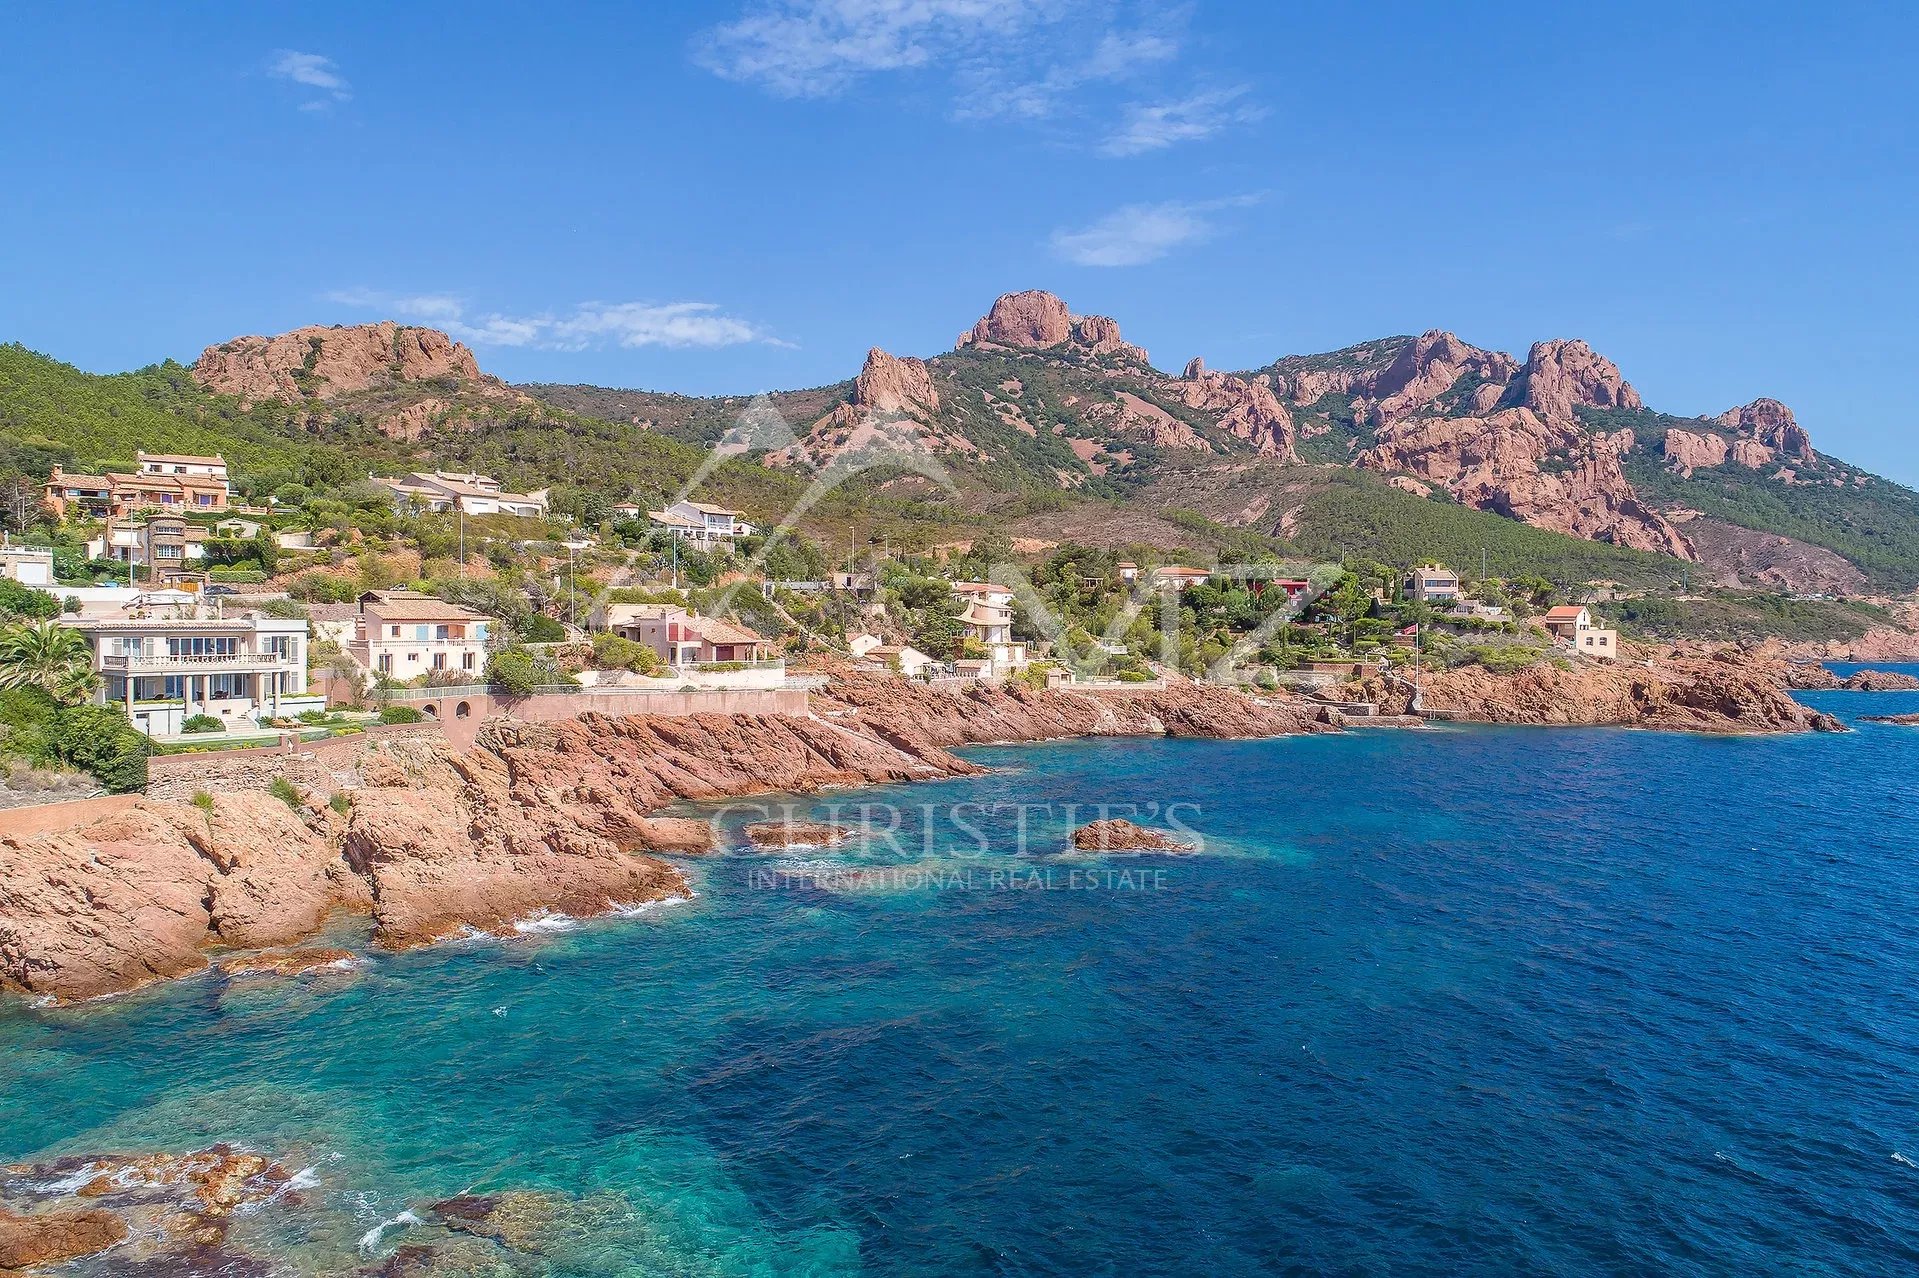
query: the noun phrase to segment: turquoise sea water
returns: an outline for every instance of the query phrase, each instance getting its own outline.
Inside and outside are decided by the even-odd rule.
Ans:
[[[1595,730],[1455,729],[1258,742],[1102,741],[973,751],[991,776],[801,800],[816,811],[868,802],[912,805],[898,841],[690,861],[697,898],[636,916],[389,957],[299,981],[194,979],[76,1010],[0,1009],[0,1158],[239,1140],[313,1169],[303,1207],[243,1220],[235,1237],[274,1250],[291,1273],[351,1272],[419,1231],[380,1223],[459,1190],[552,1189],[577,1203],[527,1273],[888,1275],[1398,1273],[1910,1273],[1919,1260],[1919,881],[1919,729],[1866,725],[1851,735],[1739,740]],[[1207,841],[1201,856],[1093,859],[1059,855],[1065,832],[1101,801],[1171,804]],[[1919,694],[1807,696],[1844,717],[1919,708]],[[1024,857],[1015,812],[959,811],[992,845],[980,855],[945,805],[1030,804]],[[912,867],[902,877],[834,875],[846,867]]]

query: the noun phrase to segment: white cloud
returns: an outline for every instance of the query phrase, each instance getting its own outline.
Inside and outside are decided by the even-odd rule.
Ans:
[[[270,75],[319,92],[323,95],[302,103],[300,109],[308,111],[326,110],[335,102],[349,101],[352,97],[351,86],[332,59],[320,54],[283,50],[275,54],[268,68]]]
[[[1170,147],[1180,143],[1205,139],[1232,125],[1256,121],[1265,115],[1264,109],[1244,100],[1249,88],[1243,85],[1200,92],[1181,100],[1158,103],[1136,103],[1129,107],[1123,122],[1099,149],[1108,156],[1129,156]]]
[[[1082,229],[1055,231],[1050,240],[1054,254],[1078,266],[1119,267],[1142,265],[1164,258],[1176,248],[1212,237],[1217,228],[1212,215],[1222,210],[1257,203],[1257,196],[1244,196],[1198,203],[1168,202],[1124,206]]]
[[[1153,64],[1177,59],[1181,41],[1169,31],[1105,31],[1088,47],[1054,49],[1050,55],[1051,64],[1041,71],[1017,61],[978,60],[962,69],[959,78],[963,87],[954,113],[963,119],[1021,118],[1038,120],[1054,115],[1072,94],[1090,85],[1119,80]]]
[[[514,315],[498,312],[471,313],[463,300],[445,294],[404,295],[352,288],[327,294],[325,299],[354,309],[372,311],[433,324],[459,339],[478,346],[519,347],[574,351],[614,345],[625,347],[713,348],[751,343],[791,346],[746,320],[724,313],[717,304],[700,302],[647,303],[643,302],[585,302],[565,312]]]

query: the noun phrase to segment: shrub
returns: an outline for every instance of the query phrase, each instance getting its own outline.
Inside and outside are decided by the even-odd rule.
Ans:
[[[514,696],[528,696],[549,676],[549,670],[531,654],[520,648],[504,648],[489,656],[486,671],[487,681]]]
[[[1152,681],[1153,676],[1147,672],[1135,669],[1120,670],[1115,677],[1119,682],[1134,683],[1142,683]]]
[[[48,738],[56,758],[90,772],[110,793],[127,793],[144,789],[147,781],[147,761],[151,746],[147,737],[132,726],[121,707],[117,705],[82,705],[64,708],[55,713]]]
[[[567,632],[562,624],[556,620],[539,613],[531,613],[521,622],[518,628],[523,639],[528,642],[550,643],[564,641]]]
[[[297,810],[301,805],[299,795],[291,783],[284,776],[275,776],[267,787],[267,793]]]
[[[328,713],[320,710],[309,709],[299,713],[296,717],[301,723],[315,724],[327,722],[330,717]]]
[[[425,717],[421,711],[410,706],[398,705],[388,705],[379,711],[379,722],[384,725],[413,724],[422,722]]]
[[[609,632],[602,632],[594,637],[592,645],[593,661],[597,668],[625,670],[641,673],[650,673],[660,667],[658,657],[649,646]]]
[[[183,720],[181,726],[181,733],[225,732],[225,726],[220,719],[204,714],[194,714]]]
[[[59,616],[62,607],[61,601],[50,593],[25,586],[9,578],[0,577],[0,619],[44,620]]]
[[[211,813],[214,808],[214,801],[212,795],[204,790],[198,790],[193,795],[191,799],[192,804],[206,812]]]
[[[328,801],[328,805],[333,811],[342,815],[349,815],[351,808],[351,801],[345,791],[335,791]]]

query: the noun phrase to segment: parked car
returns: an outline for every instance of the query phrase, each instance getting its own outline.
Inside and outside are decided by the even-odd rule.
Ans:
[[[239,592],[234,586],[225,584],[209,584],[205,589],[204,593],[209,597],[225,597],[236,596]]]

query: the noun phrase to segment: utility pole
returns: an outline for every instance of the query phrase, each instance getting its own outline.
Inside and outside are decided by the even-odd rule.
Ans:
[[[458,512],[459,547],[459,575],[463,579],[467,576],[467,558],[465,550],[464,525],[464,500],[456,497],[456,508]]]

